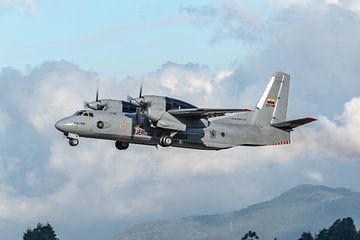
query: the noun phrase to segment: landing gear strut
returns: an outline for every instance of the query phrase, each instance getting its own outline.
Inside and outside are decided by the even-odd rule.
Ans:
[[[127,142],[116,141],[115,144],[116,148],[119,150],[124,150],[128,148],[129,147],[129,143]]]

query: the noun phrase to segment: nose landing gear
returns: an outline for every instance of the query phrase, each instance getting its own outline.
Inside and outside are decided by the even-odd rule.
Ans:
[[[69,141],[69,145],[72,146],[77,146],[79,144],[79,140],[78,138],[79,136],[77,134],[69,133],[65,135],[68,139]]]
[[[72,146],[77,146],[79,144],[79,140],[77,139],[69,139],[69,145]]]

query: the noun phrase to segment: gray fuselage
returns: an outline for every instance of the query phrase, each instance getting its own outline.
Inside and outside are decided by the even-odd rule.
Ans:
[[[248,113],[239,113],[229,116],[213,118],[209,120],[204,119],[184,120],[187,126],[186,130],[182,132],[178,132],[173,138],[172,146],[177,147],[210,150],[217,150],[230,148],[236,146],[259,146],[275,144],[289,138],[289,132],[270,126],[263,126],[249,123],[253,115],[251,111]],[[102,111],[83,110],[63,119],[56,123],[56,128],[64,133],[65,135],[72,134],[82,137],[112,140],[135,144],[158,145],[159,141],[162,136],[169,134],[169,130],[154,127],[148,122],[142,113],[136,122],[136,113],[129,113]]]

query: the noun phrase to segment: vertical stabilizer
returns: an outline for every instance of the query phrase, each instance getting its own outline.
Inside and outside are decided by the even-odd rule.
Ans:
[[[280,72],[276,72],[272,77],[265,90],[257,105],[256,110],[253,121],[258,124],[274,124],[286,121],[287,108],[288,102],[289,87],[290,79],[290,75]]]

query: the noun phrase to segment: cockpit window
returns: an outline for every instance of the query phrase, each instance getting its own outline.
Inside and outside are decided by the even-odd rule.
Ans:
[[[82,110],[77,112],[73,115],[76,116],[83,116],[90,117],[94,117],[94,114],[91,112],[87,112],[86,110]]]
[[[77,112],[73,115],[77,116],[81,116],[85,111],[86,110],[82,110]]]
[[[171,98],[167,98],[166,96],[166,111],[173,109],[187,109],[196,108],[196,107],[190,104],[183,101]]]

